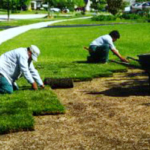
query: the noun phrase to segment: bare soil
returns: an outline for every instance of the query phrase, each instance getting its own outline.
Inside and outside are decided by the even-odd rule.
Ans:
[[[116,73],[113,77],[101,78],[97,78],[87,82],[78,82],[74,83],[74,88],[68,89],[58,89],[54,91],[58,96],[66,108],[66,113],[62,115],[52,115],[34,117],[36,121],[35,126],[35,131],[22,132],[14,133],[9,134],[0,136],[0,149],[3,150],[149,150],[150,148],[150,91],[148,83],[148,77],[140,70],[130,70],[126,73]]]

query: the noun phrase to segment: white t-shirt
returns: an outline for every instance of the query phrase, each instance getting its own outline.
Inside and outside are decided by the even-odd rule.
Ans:
[[[105,44],[109,44],[110,49],[113,50],[111,49],[116,50],[117,50],[114,44],[113,43],[112,37],[108,34],[106,35],[104,35],[99,37],[93,41],[92,42],[90,45],[90,46],[93,45],[97,46],[101,46]]]

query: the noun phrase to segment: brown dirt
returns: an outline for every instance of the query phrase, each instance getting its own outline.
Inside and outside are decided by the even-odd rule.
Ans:
[[[36,122],[35,127],[35,131],[13,133],[5,135],[0,135],[0,149],[3,150],[69,150],[137,150],[146,150],[150,149],[150,99],[148,81],[148,77],[143,75],[143,73],[139,70],[130,70],[126,73],[116,73],[113,77],[105,78],[98,78],[91,81],[85,82],[80,82],[74,83],[74,88],[70,89],[60,89],[54,90],[57,94],[61,101],[66,107],[66,114],[60,115],[51,115],[35,117]]]

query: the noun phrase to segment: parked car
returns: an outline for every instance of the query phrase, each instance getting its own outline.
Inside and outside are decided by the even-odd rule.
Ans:
[[[62,12],[67,13],[71,12],[70,11],[69,9],[65,8],[62,10]]]
[[[42,4],[43,9],[44,8],[48,8],[48,4]]]
[[[50,11],[55,12],[59,12],[62,11],[58,8],[50,8]]]
[[[131,7],[131,11],[133,12],[137,12],[145,10],[150,10],[150,2],[143,2],[141,3],[134,3]]]
[[[125,7],[123,12],[126,13],[130,13],[131,12],[131,8],[132,7],[129,6]]]
[[[150,10],[150,2],[147,2],[142,5],[142,10]]]
[[[137,12],[142,10],[142,4],[144,3],[134,3],[131,7],[132,12]]]

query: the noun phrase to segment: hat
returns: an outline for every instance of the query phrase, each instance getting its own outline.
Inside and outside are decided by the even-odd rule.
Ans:
[[[39,48],[37,46],[33,45],[30,46],[30,52],[31,50],[32,54],[31,56],[34,61],[37,61],[37,57],[39,56],[40,52]]]

